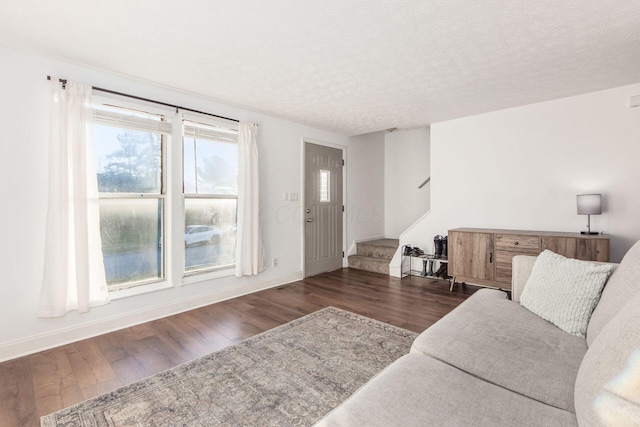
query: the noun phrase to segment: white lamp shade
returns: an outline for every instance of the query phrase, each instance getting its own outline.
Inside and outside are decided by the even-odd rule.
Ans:
[[[577,214],[582,215],[597,215],[602,213],[601,194],[583,194],[581,195],[577,195]]]

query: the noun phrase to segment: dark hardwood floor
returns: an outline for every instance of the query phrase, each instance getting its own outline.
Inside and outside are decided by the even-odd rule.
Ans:
[[[325,307],[334,306],[417,332],[421,332],[455,307],[478,289],[472,286],[458,287],[451,293],[446,282],[413,277],[400,280],[385,275],[352,269],[343,269],[208,306],[9,361],[0,364],[0,426],[39,426],[39,417],[109,391],[225,347],[254,335]]]

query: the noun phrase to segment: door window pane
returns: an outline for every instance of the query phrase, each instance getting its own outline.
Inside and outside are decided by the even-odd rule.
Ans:
[[[330,202],[330,170],[320,170],[319,191],[319,202]]]
[[[236,237],[236,219],[237,199],[204,199],[186,198],[185,203],[185,271],[190,272],[198,270],[230,265],[234,264]]]
[[[104,261],[108,285],[113,285],[163,278],[163,257],[162,253],[163,239],[163,200],[155,198],[145,199],[100,199],[100,223]]]

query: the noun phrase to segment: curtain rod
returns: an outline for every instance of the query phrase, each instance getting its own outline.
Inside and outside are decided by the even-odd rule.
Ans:
[[[98,87],[92,86],[93,90],[126,97],[142,101],[149,102],[173,108],[176,108],[176,113],[178,109],[205,115],[235,122],[239,122],[239,120],[230,118],[185,107],[177,105],[154,100],[120,92]],[[63,89],[67,82],[67,79],[59,79],[59,82],[63,84]],[[47,80],[51,80],[51,76],[47,75]]]

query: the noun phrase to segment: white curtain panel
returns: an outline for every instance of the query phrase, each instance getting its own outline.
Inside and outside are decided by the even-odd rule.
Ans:
[[[91,122],[92,122],[91,87],[70,82],[63,89],[57,78],[51,78],[51,111],[49,155],[49,187],[44,272],[39,311],[39,317],[62,317],[69,311],[87,312],[92,307],[109,303],[101,245],[97,179],[93,149]]]
[[[265,260],[259,213],[259,175],[257,138],[258,125],[240,121],[238,133],[238,217],[235,269],[235,274],[237,277],[260,274],[265,268]]]

